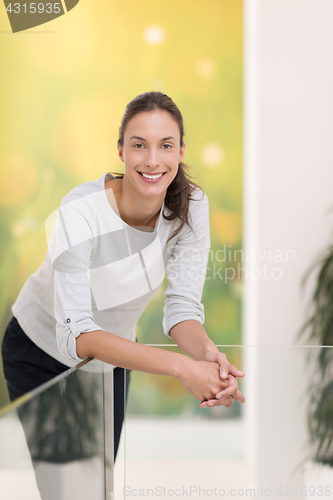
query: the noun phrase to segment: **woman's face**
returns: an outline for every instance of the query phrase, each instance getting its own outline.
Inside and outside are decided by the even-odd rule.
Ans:
[[[167,188],[176,176],[178,169],[178,165],[183,158],[185,150],[185,143],[181,148],[180,143],[180,133],[178,125],[174,118],[167,111],[157,110],[137,114],[128,122],[124,134],[124,143],[122,147],[118,142],[118,150],[120,159],[124,162],[126,180],[141,194],[145,196],[152,197],[165,195]]]

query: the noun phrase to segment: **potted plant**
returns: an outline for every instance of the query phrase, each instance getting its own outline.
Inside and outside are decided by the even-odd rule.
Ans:
[[[316,345],[321,347],[315,350],[317,371],[312,380],[310,388],[308,411],[308,424],[310,443],[313,448],[312,461],[333,467],[333,350],[327,346],[333,346],[333,244],[323,253],[304,275],[300,286],[304,289],[307,279],[313,270],[319,267],[314,291],[312,296],[307,319],[300,331],[299,337],[306,336],[310,345]]]

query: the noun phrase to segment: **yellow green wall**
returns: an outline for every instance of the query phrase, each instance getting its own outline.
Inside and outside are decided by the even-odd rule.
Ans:
[[[117,134],[122,114],[127,103],[139,93],[149,90],[160,90],[170,95],[184,115],[187,147],[185,160],[192,168],[192,174],[207,193],[210,203],[212,252],[204,295],[207,331],[216,343],[238,344],[240,340],[241,287],[238,279],[225,281],[225,266],[235,267],[237,263],[216,261],[216,250],[241,248],[241,229],[242,181],[241,177],[242,83],[242,2],[238,0],[171,0],[167,2],[143,0],[139,3],[132,0],[90,2],[81,0],[76,7],[60,18],[30,30],[12,34],[4,7],[0,7],[0,64],[1,68],[0,91],[1,121],[0,150],[0,339],[11,316],[10,308],[27,277],[37,269],[44,259],[47,248],[44,226],[45,218],[58,207],[63,196],[77,184],[100,177],[106,171],[119,171],[122,167],[116,152]],[[168,343],[161,327],[163,296],[163,286],[140,320],[138,332],[139,341],[150,343]],[[7,400],[4,382],[0,379],[1,405]]]

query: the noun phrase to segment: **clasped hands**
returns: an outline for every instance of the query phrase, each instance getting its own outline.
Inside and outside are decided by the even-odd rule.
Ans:
[[[212,351],[207,353],[204,360],[214,363],[217,373],[220,379],[218,382],[221,384],[222,388],[215,396],[215,398],[206,399],[200,403],[199,407],[202,408],[220,406],[224,406],[229,407],[233,404],[234,400],[238,400],[241,404],[245,402],[245,398],[241,391],[238,389],[238,385],[236,377],[244,377],[245,374],[229,363],[225,354],[218,351]]]

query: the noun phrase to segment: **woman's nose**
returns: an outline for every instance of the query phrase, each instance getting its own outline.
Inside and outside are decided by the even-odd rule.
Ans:
[[[153,168],[159,165],[160,161],[159,157],[159,153],[158,150],[154,149],[149,149],[148,151],[147,149],[147,154],[145,160],[145,165],[148,167]]]

